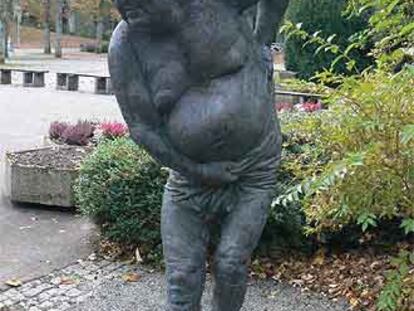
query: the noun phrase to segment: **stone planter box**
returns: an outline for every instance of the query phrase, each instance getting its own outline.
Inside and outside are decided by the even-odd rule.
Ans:
[[[17,202],[32,203],[50,206],[69,207],[74,207],[74,202],[73,185],[79,174],[79,165],[82,158],[88,154],[88,148],[65,146],[50,146],[36,149],[9,153],[6,156],[6,169],[5,167],[7,185],[6,192],[11,201]],[[76,159],[69,165],[65,164],[60,166],[55,163],[50,164],[50,160],[43,165],[34,160],[32,165],[29,160],[32,155],[47,154],[49,158],[56,152],[56,156],[62,158],[62,154],[76,154]]]

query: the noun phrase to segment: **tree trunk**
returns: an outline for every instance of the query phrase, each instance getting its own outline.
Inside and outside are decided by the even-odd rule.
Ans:
[[[98,17],[96,32],[97,47],[97,51],[98,53],[102,52],[102,44],[103,38],[104,26],[103,17]]]
[[[56,11],[56,30],[55,49],[55,57],[57,58],[61,58],[62,56],[62,48],[61,44],[62,38],[62,29],[63,27],[62,22],[63,4],[63,0],[57,0]]]
[[[5,41],[4,36],[5,38],[5,29],[4,24],[1,20],[0,22],[0,64],[4,64],[5,62],[5,48],[4,43]]]
[[[9,25],[6,23],[5,22],[3,29],[4,27],[4,55],[5,59],[9,58],[9,34],[10,36]]]
[[[69,30],[70,34],[75,35],[77,32],[77,12],[73,10],[72,10],[69,17],[69,23],[68,21],[69,26]]]
[[[51,5],[50,0],[43,0],[44,18],[43,22],[44,28],[44,53],[47,54],[51,54],[51,47],[50,28],[50,7]]]
[[[16,47],[20,47],[21,43],[21,15],[19,14],[16,19]]]

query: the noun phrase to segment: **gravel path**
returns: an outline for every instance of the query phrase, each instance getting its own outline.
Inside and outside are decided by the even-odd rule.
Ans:
[[[164,297],[164,280],[162,275],[156,274],[142,273],[142,279],[136,283],[125,284],[122,280],[116,279],[104,282],[94,290],[85,303],[71,309],[72,310],[93,311],[97,310],[104,311],[126,311],[130,310],[139,311],[163,311]],[[274,281],[251,281],[242,311],[333,311],[341,311],[348,310],[344,304],[333,304],[324,299],[307,294],[302,294],[300,291],[284,285],[279,284]],[[212,287],[209,279],[207,286],[206,291],[203,301],[203,310],[210,310],[209,305],[209,301],[211,298]]]
[[[76,263],[62,270],[56,271],[44,277],[27,283],[17,288],[13,288],[0,293],[0,311],[19,311],[23,310],[36,311],[162,311],[165,299],[164,276],[158,272],[152,272],[141,266],[131,265],[118,262],[111,262],[103,259],[97,260],[95,256],[91,255],[88,260],[80,260]],[[261,281],[251,280],[248,291],[243,311],[345,311],[348,307],[343,303],[333,303],[315,295],[304,293],[297,289],[272,281]],[[205,296],[203,300],[204,310],[209,310],[208,303],[211,296],[211,281],[208,280]],[[127,282],[123,280],[124,275],[132,274],[139,277],[136,282]]]

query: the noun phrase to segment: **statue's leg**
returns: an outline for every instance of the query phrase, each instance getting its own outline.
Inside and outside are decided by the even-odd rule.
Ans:
[[[167,293],[167,311],[201,311],[200,303],[205,281],[205,268],[207,247],[209,239],[208,228],[199,210],[195,207],[190,199],[180,199],[175,196],[175,192],[179,189],[170,190],[167,186],[164,196],[161,225],[164,255],[166,263]]]
[[[235,195],[238,195],[238,205],[234,207],[224,220],[222,224],[221,238],[215,256],[214,261],[213,272],[215,283],[213,302],[213,311],[238,311],[242,306],[244,299],[248,274],[248,265],[251,255],[259,240],[267,219],[268,209],[270,205],[272,197],[272,190],[268,190],[250,187],[240,187]]]

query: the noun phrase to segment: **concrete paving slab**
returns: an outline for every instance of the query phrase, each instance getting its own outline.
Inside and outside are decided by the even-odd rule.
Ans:
[[[0,289],[4,288],[4,281],[12,277],[17,277],[26,280],[44,275],[57,268],[66,266],[77,259],[89,255],[93,250],[96,233],[92,224],[87,220],[70,211],[64,211],[53,208],[44,209],[37,206],[12,204],[1,190],[0,194]],[[0,86],[0,189],[4,189],[4,155],[6,151],[25,149],[43,145],[45,136],[52,121],[58,120],[75,121],[79,119],[108,120],[123,121],[114,96],[103,96],[85,92],[67,92],[57,91],[49,87],[38,89],[30,89],[19,86]],[[95,66],[102,66],[102,61],[96,61]],[[65,62],[65,66],[80,65],[76,62],[71,65]],[[89,86],[93,89],[93,83]]]

